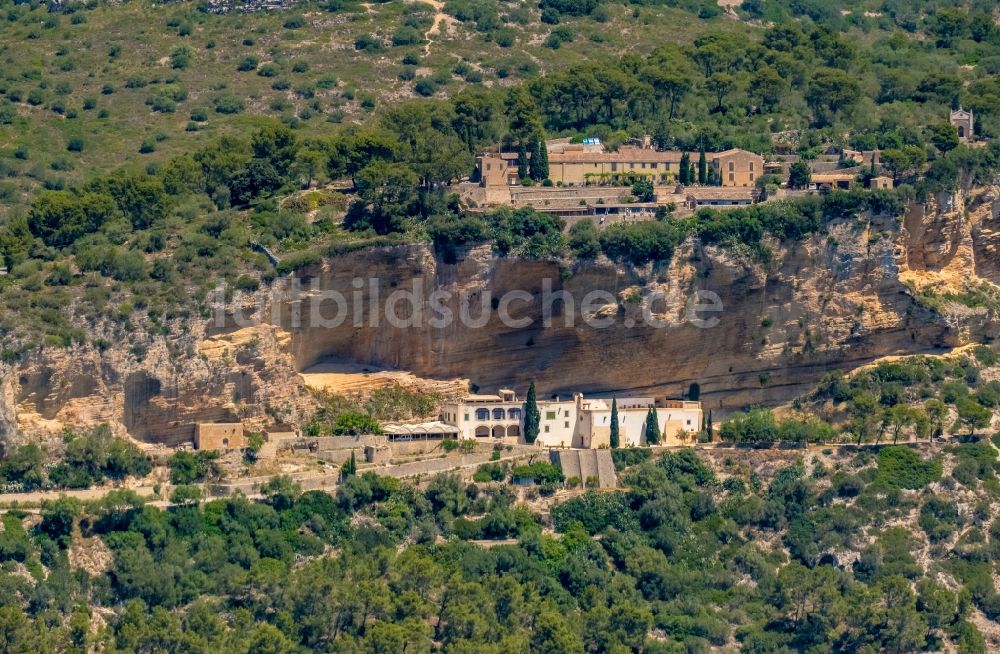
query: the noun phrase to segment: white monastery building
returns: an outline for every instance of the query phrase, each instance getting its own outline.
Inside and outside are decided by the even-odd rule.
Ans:
[[[610,446],[612,398],[586,398],[577,392],[571,399],[537,400],[540,417],[539,431],[536,443],[546,447],[601,448]],[[523,442],[525,405],[512,390],[502,388],[497,395],[470,395],[463,399],[444,404],[441,411],[441,421],[458,428],[458,439],[494,439],[499,442]],[[652,397],[616,397],[619,423],[620,447],[645,445],[644,424],[650,408],[655,408],[661,432],[660,445],[689,445],[702,428],[703,414],[700,401],[658,400]]]

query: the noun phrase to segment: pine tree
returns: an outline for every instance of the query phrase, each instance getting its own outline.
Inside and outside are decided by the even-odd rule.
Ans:
[[[618,448],[620,445],[620,433],[618,409],[616,399],[613,398],[611,410],[610,441],[610,447],[614,449]]]
[[[670,138],[668,128],[665,121],[660,121],[655,128],[653,135],[653,143],[657,150],[666,150],[669,145]]]
[[[537,403],[535,383],[531,382],[526,396],[524,416],[524,437],[526,443],[531,444],[535,442],[539,434],[540,415]]]
[[[706,151],[703,144],[700,149],[698,165],[698,183],[704,185],[708,183],[708,172]]]
[[[517,159],[518,179],[526,179],[528,176],[528,162],[527,151],[523,140],[520,140],[518,146],[518,155]]]
[[[647,445],[655,445],[659,443],[660,437],[660,432],[658,424],[658,419],[655,408],[650,408],[647,414],[644,430]]]
[[[691,183],[690,174],[690,155],[685,151],[681,156],[678,174],[678,182],[682,185],[687,185]]]

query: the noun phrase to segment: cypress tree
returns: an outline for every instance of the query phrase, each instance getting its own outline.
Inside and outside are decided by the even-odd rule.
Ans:
[[[350,459],[344,463],[341,469],[341,480],[345,480],[349,477],[356,475],[357,467],[355,452],[352,450]]]
[[[547,148],[543,137],[535,136],[532,141],[531,158],[529,162],[529,173],[532,179],[536,181],[543,181],[549,177],[549,172],[547,152]]]
[[[547,146],[545,143],[544,139],[541,140],[540,157],[540,172],[543,180],[545,179],[549,179],[549,162],[547,152]]]
[[[706,420],[706,431],[708,435],[710,440],[711,440],[713,433],[713,423],[712,412],[710,408]]]
[[[528,160],[526,148],[523,140],[520,140],[518,146],[517,166],[519,179],[524,179],[528,177]]]
[[[658,424],[658,419],[655,408],[650,408],[647,414],[645,426],[645,435],[647,445],[655,445],[659,443],[660,437],[660,432]]]
[[[700,149],[698,165],[698,183],[704,185],[708,183],[708,172],[706,152],[703,144]]]
[[[619,420],[617,404],[615,398],[613,398],[611,410],[610,441],[610,447],[614,449],[618,448],[620,445]]]
[[[681,156],[678,175],[678,182],[683,185],[687,185],[691,183],[690,174],[690,155],[685,151]]]
[[[530,158],[528,161],[528,176],[535,181],[540,181],[541,177],[538,176],[539,172],[538,168],[540,155],[539,150],[539,141],[536,136],[532,136],[529,144]]]
[[[531,381],[526,397],[524,417],[524,434],[525,442],[529,444],[533,444],[537,438],[539,432],[540,416],[537,404],[535,383]]]

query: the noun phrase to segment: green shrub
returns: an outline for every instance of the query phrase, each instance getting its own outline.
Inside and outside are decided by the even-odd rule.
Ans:
[[[927,461],[923,460],[918,453],[906,447],[887,447],[880,450],[877,457],[878,465],[878,471],[875,480],[878,484],[892,488],[917,490],[941,478],[942,473],[942,462],[937,458]]]
[[[721,426],[719,432],[722,440],[742,444],[765,446],[771,445],[777,437],[778,427],[771,410],[755,408],[746,413],[736,413],[730,416]]]
[[[531,464],[515,466],[511,472],[511,476],[514,481],[531,481],[537,484],[543,484],[549,482],[562,482],[564,479],[563,472],[559,466],[546,462],[536,462]]]
[[[355,412],[345,412],[337,417],[333,427],[333,435],[350,435],[354,436],[372,434],[381,434],[382,430],[377,420],[366,414]]]
[[[259,63],[259,59],[253,56],[246,56],[237,66],[237,70],[242,72],[246,72],[256,70]]]
[[[257,74],[262,77],[276,77],[282,72],[280,67],[277,63],[270,62],[262,66],[257,70]]]
[[[215,112],[222,114],[238,114],[244,109],[244,103],[242,99],[231,94],[225,94],[215,98],[214,103]]]
[[[935,496],[927,500],[920,509],[918,524],[927,535],[932,544],[948,539],[962,523],[960,516],[954,502],[949,499]]]
[[[996,365],[1000,360],[996,352],[988,346],[981,345],[974,348],[973,353],[977,361],[982,365],[988,367]]]
[[[621,471],[627,468],[638,465],[647,461],[652,457],[652,453],[650,449],[646,448],[632,447],[634,448],[616,448],[611,450],[612,459],[615,465],[617,471]]]
[[[504,466],[498,463],[487,463],[479,466],[474,474],[473,479],[479,483],[496,482],[505,480],[506,472]]]
[[[175,453],[168,459],[167,464],[170,469],[171,483],[178,485],[184,485],[212,481],[222,476],[222,470],[218,462],[220,456],[218,452],[202,450],[194,453],[182,450]]]
[[[375,52],[379,51],[383,49],[382,41],[373,35],[363,35],[355,40],[354,45],[355,49],[364,51]]]

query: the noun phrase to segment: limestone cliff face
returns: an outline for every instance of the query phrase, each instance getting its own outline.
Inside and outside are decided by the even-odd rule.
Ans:
[[[992,187],[983,192],[975,201],[971,223],[971,234],[975,253],[976,275],[995,284],[1000,285],[1000,188]]]
[[[207,336],[205,324],[193,323],[194,332],[174,340],[158,336],[124,342],[101,351],[92,347],[75,347],[69,350],[48,348],[29,354],[26,360],[0,377],[0,442],[15,442],[18,436],[43,437],[58,435],[65,426],[85,427],[108,422],[119,435],[129,435],[141,441],[175,445],[192,440],[194,423],[241,420],[258,429],[278,419],[296,420],[310,403],[284,350],[287,342],[278,331],[266,326],[244,330],[225,330],[222,334]],[[135,345],[141,345],[141,359],[136,355]]]
[[[405,369],[423,376],[466,376],[485,390],[508,385],[523,388],[533,379],[542,393],[615,390],[680,396],[696,381],[708,406],[724,408],[784,401],[800,393],[828,370],[851,367],[885,355],[927,352],[994,338],[998,319],[987,311],[958,307],[944,311],[929,309],[914,297],[913,270],[936,273],[953,268],[968,282],[996,263],[977,263],[989,253],[982,219],[974,223],[964,217],[965,207],[940,209],[934,203],[912,207],[904,219],[848,220],[829,225],[828,232],[800,243],[771,244],[774,260],[765,265],[693,241],[684,245],[668,268],[639,270],[598,262],[562,268],[559,263],[495,258],[487,248],[474,249],[456,264],[445,264],[423,245],[374,250],[330,260],[303,273],[303,281],[314,290],[283,315],[298,366],[306,367],[327,356]],[[483,327],[468,328],[458,320],[440,328],[427,323],[395,328],[382,317],[376,327],[367,315],[362,326],[318,327],[306,319],[316,305],[320,316],[337,312],[321,295],[334,290],[347,299],[359,293],[363,306],[383,306],[385,297],[397,291],[448,292],[450,299],[443,305],[458,316],[461,293],[470,298],[474,317],[512,291],[525,291],[529,300],[514,302],[513,316],[532,319],[527,327],[508,327],[493,310]],[[686,308],[695,291],[715,292],[723,309],[716,314],[696,313],[696,317],[716,317],[719,324],[709,328],[693,325]],[[567,326],[558,301],[550,327],[543,323],[546,283],[576,300],[575,325]],[[600,329],[583,325],[580,303],[592,291],[606,291],[612,299],[590,313],[610,318],[611,326]],[[292,326],[293,312],[298,312],[302,323]],[[977,206],[996,205],[979,197]]]
[[[697,382],[708,408],[734,408],[756,403],[779,403],[800,394],[828,370],[849,368],[886,355],[928,352],[995,338],[1000,331],[997,315],[989,309],[927,301],[928,293],[940,296],[1000,284],[1000,201],[995,187],[911,206],[902,218],[843,220],[804,242],[769,244],[774,257],[766,264],[694,241],[683,244],[668,267],[637,269],[604,261],[572,264],[495,257],[488,247],[474,248],[447,264],[425,244],[372,249],[331,258],[295,277],[304,292],[279,297],[262,291],[257,316],[273,316],[260,325],[240,328],[231,317],[221,323],[196,320],[174,330],[180,337],[142,337],[140,342],[94,333],[112,343],[109,348],[44,349],[31,354],[16,366],[0,369],[0,442],[8,443],[18,435],[57,434],[65,426],[110,422],[116,430],[141,440],[174,444],[189,439],[194,422],[243,420],[256,429],[275,421],[299,422],[314,405],[296,373],[327,357],[400,369],[431,378],[466,377],[485,391],[508,385],[522,390],[534,379],[543,397],[554,393],[611,391],[680,396]],[[424,315],[412,325],[390,325],[383,312],[393,293],[416,291]],[[713,293],[721,312],[690,311],[689,303],[698,291]],[[347,319],[337,326],[319,325],[316,317],[330,319],[341,310],[328,298],[334,291],[343,298]],[[515,291],[509,314],[529,324],[505,324],[498,316],[502,298]],[[571,298],[553,301],[550,324],[543,320],[547,288]],[[467,326],[459,317],[464,297],[472,321],[483,320],[479,326]],[[442,309],[450,310],[456,319],[437,324]],[[401,300],[396,313],[405,319],[410,300]],[[603,328],[586,325],[584,317],[608,322]],[[355,327],[354,304],[363,308]],[[718,319],[713,327],[692,321]],[[380,314],[375,325],[371,306]]]

